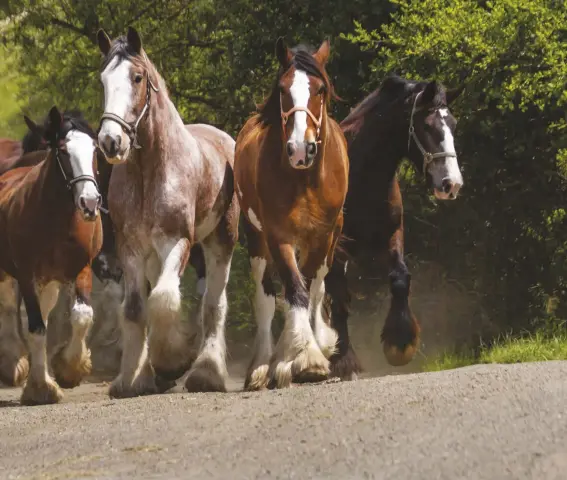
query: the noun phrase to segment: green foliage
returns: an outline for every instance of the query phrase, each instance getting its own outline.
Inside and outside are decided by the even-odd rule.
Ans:
[[[491,346],[482,346],[478,355],[470,352],[460,353],[444,353],[427,361],[423,367],[423,371],[438,371],[458,368],[475,364],[503,364],[558,360],[567,360],[567,335],[564,331],[554,334],[547,333],[542,330],[529,335],[519,336],[506,336],[496,342]]]

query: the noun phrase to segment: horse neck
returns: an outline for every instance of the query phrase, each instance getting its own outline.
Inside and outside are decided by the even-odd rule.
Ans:
[[[350,176],[370,175],[372,171],[377,176],[374,180],[381,183],[390,184],[407,152],[408,126],[401,121],[388,122],[388,121],[377,122],[371,111],[367,116],[362,126],[358,132],[345,131],[349,149],[349,157],[351,165]]]
[[[53,150],[51,150],[48,154],[43,162],[39,166],[39,171],[32,187],[38,205],[35,207],[39,210],[46,210],[47,214],[53,219],[58,218],[71,217],[74,213],[75,207],[72,195],[69,191]]]
[[[160,77],[159,84],[159,92],[151,92],[150,107],[146,118],[142,120],[138,133],[138,140],[142,148],[134,153],[138,158],[142,174],[159,171],[164,171],[170,156],[175,150],[181,139],[189,135],[181,118],[175,106],[168,96],[164,83]]]

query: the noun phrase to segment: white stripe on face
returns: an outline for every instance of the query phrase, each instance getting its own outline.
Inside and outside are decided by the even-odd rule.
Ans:
[[[437,160],[430,165],[429,172],[432,177],[436,198],[443,199],[454,198],[458,192],[463,183],[463,179],[456,156],[450,156]],[[455,153],[454,137],[451,130],[447,124],[445,119],[449,114],[447,108],[443,108],[439,110],[444,137],[441,143],[441,148],[443,152],[450,152]],[[443,180],[449,180],[453,186],[451,192],[442,192]],[[454,195],[450,197],[450,193]]]
[[[127,121],[132,107],[132,100],[133,92],[130,74],[132,63],[127,60],[120,61],[118,57],[115,57],[104,70],[101,75],[101,79],[103,84],[105,95],[105,113],[111,113]],[[105,138],[108,137],[115,139],[122,136],[122,127],[116,122],[111,120],[105,119],[102,123],[98,141],[102,144]]]
[[[84,175],[94,177],[93,164],[95,145],[93,139],[85,133],[75,130],[70,130],[66,136],[66,145],[70,158],[70,163],[74,178]],[[94,182],[88,181],[79,181],[73,185],[75,205],[80,208],[79,200],[81,196],[86,207],[94,213],[98,204],[99,194]]]
[[[294,113],[294,127],[289,142],[295,145],[294,154],[291,159],[295,164],[299,160],[306,160],[306,154],[305,136],[307,128],[307,113],[304,111],[298,111]],[[290,88],[290,92],[294,107],[302,107],[307,108],[310,95],[309,82],[309,78],[305,72],[296,69],[293,82]]]

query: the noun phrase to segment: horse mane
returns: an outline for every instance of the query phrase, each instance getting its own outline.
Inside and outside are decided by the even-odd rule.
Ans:
[[[412,98],[413,94],[421,91],[427,86],[428,82],[424,81],[417,82],[400,77],[394,74],[392,74],[385,78],[381,85],[354,107],[347,117],[341,122],[341,126],[345,132],[355,132],[359,130],[364,122],[365,118],[369,115],[373,116],[378,121],[381,119],[385,121],[391,121],[384,114],[400,102],[407,103],[408,99]],[[439,87],[433,100],[433,107],[438,108],[446,105],[445,89]]]
[[[153,82],[160,90],[167,92],[167,88],[163,79],[153,64],[149,59],[143,47],[140,54],[139,54],[133,50],[128,41],[126,36],[123,35],[113,40],[109,52],[103,59],[101,67],[101,72],[105,70],[114,58],[118,57],[119,63],[124,60],[128,60],[134,65],[140,68],[147,70]]]
[[[325,69],[319,65],[313,56],[316,50],[310,46],[301,44],[291,49],[293,57],[287,70],[280,66],[271,92],[265,101],[256,107],[259,115],[259,121],[265,125],[271,125],[279,123],[281,119],[280,91],[278,85],[281,78],[289,68],[294,67],[298,70],[303,71],[310,76],[316,77],[323,81],[326,92],[325,99],[327,106],[331,99],[336,97],[333,86]]]

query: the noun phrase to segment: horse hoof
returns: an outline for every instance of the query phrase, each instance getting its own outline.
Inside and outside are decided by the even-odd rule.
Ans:
[[[0,382],[8,386],[18,387],[23,385],[29,373],[29,362],[27,356],[15,357],[11,358],[0,353]]]
[[[383,351],[388,363],[392,366],[398,367],[406,365],[413,360],[417,352],[417,344],[411,344],[407,345],[404,349],[400,349],[397,345],[391,345],[384,342],[383,347]]]
[[[112,398],[130,398],[134,397],[155,394],[159,392],[153,376],[141,373],[130,383],[124,381],[122,375],[120,375],[111,383],[108,394]]]
[[[51,363],[56,382],[63,388],[70,389],[79,386],[83,379],[91,373],[92,368],[92,364],[90,356],[90,350],[85,348],[81,353],[79,358],[70,359],[66,358],[67,345],[63,345],[53,355]]]
[[[185,387],[188,392],[227,392],[225,382],[226,376],[221,373],[218,366],[213,361],[203,361],[201,362],[197,362],[190,371],[186,380]]]
[[[349,381],[356,380],[359,374],[363,371],[358,358],[351,345],[344,355],[335,354],[331,359],[331,377],[337,377],[344,381]]]
[[[52,378],[46,375],[44,380],[39,382],[29,377],[24,387],[21,398],[21,404],[29,406],[51,404],[59,403],[63,397],[63,394],[59,387]]]
[[[267,388],[268,384],[269,376],[268,377],[269,366],[266,364],[260,365],[255,368],[247,373],[245,382],[244,389],[248,391],[256,391],[261,390]]]

